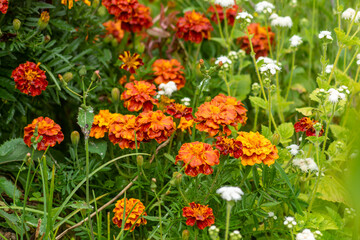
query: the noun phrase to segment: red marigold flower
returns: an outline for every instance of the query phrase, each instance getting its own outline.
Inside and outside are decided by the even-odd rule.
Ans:
[[[95,137],[96,139],[103,138],[108,131],[109,130],[109,126],[112,120],[113,116],[113,114],[108,111],[110,110],[101,110],[100,109],[99,114],[95,115],[94,118],[89,137]]]
[[[185,105],[176,103],[172,103],[166,107],[166,113],[170,114],[171,115],[175,118],[181,119],[179,118],[183,117],[188,121],[192,119],[193,119],[192,110],[192,108],[190,107],[186,107]]]
[[[154,71],[154,75],[156,75],[155,82],[156,84],[160,85],[161,83],[165,83],[165,84],[171,81],[175,82],[178,90],[185,86],[186,81],[184,76],[184,72],[182,71],[184,68],[178,60],[174,59],[169,60],[163,59],[157,59],[152,65],[152,70]]]
[[[215,146],[220,152],[223,155],[228,155],[232,157],[238,158],[243,155],[242,148],[242,144],[240,141],[233,139],[225,137],[217,136],[216,138],[217,140]]]
[[[121,149],[128,148],[134,149],[136,148],[135,141],[135,131],[137,130],[136,121],[136,116],[132,115],[127,115],[115,114],[115,115],[112,122],[109,127],[109,139],[114,145],[118,144]],[[140,141],[137,137],[137,142],[138,148],[140,145]]]
[[[268,27],[268,32],[269,36],[268,37],[267,35],[266,27],[262,27],[257,23],[253,23],[248,26],[248,30],[250,35],[253,35],[252,42],[253,47],[254,51],[256,54],[256,58],[262,56],[264,57],[268,55],[269,51],[269,45],[268,38],[269,37],[270,41],[270,45],[273,45],[275,36],[275,33],[272,32],[270,27]],[[242,44],[241,45],[241,48],[246,51],[247,54],[249,54],[251,50],[250,44],[249,43],[249,39],[246,35],[242,37],[238,39],[238,43]]]
[[[114,15],[117,19],[122,21],[126,21],[132,16],[134,11],[137,7],[139,3],[138,2],[137,0],[103,0],[102,3],[107,9],[110,14]]]
[[[192,11],[185,12],[185,13],[184,17],[180,17],[178,20],[177,25],[177,34],[176,32],[177,37],[182,38],[186,41],[190,41],[192,42],[199,43],[204,39],[202,38],[208,39],[210,38],[211,32],[213,28],[209,20],[203,14]]]
[[[35,119],[34,119],[31,124],[30,124],[24,128],[24,141],[26,145],[31,146],[31,139],[34,135],[35,131],[35,128],[37,128],[38,135],[36,138],[37,141],[41,135],[42,136],[42,140],[38,143],[37,148],[39,151],[44,150],[46,150],[48,146],[53,147],[58,143],[59,144],[63,141],[64,137],[63,133],[61,131],[61,127],[57,124],[51,119],[47,117],[43,118],[44,117],[39,117]]]
[[[207,227],[212,226],[215,222],[215,218],[213,214],[213,210],[206,205],[197,204],[194,202],[190,203],[189,202],[190,207],[184,207],[183,210],[183,217],[187,217],[186,225],[191,226],[192,226],[196,223],[198,228],[202,230]]]
[[[0,0],[0,11],[2,14],[6,14],[8,9],[8,0]]]
[[[14,70],[13,71],[11,77],[14,79],[15,83],[15,87],[21,91],[23,93],[33,96],[33,97],[41,94],[46,88],[48,84],[46,77],[45,72],[39,68],[40,63],[36,64],[32,62],[27,62],[23,64],[21,64]]]
[[[130,230],[130,233],[131,232],[137,227],[141,225],[146,225],[147,223],[146,219],[141,216],[147,216],[147,213],[145,211],[145,207],[141,201],[137,199],[131,198],[128,200],[126,197],[125,207],[124,204],[124,198],[122,199],[117,201],[117,202],[113,211],[115,214],[112,220],[114,224],[116,224],[121,229],[124,215],[124,207],[125,209],[125,219],[124,230]]]
[[[191,127],[192,129],[194,122],[194,120],[193,119],[189,120],[185,120],[187,119],[185,117],[181,117],[179,124],[178,123],[177,129],[181,129],[181,130],[183,133],[186,129],[191,135],[192,133]]]
[[[121,24],[122,29],[126,31],[133,32],[139,32],[143,30],[144,29],[150,28],[153,24],[152,22],[152,18],[150,14],[150,8],[145,6],[141,4],[138,4],[136,8],[133,9],[133,12],[130,18],[122,21]]]
[[[121,30],[121,21],[114,21],[110,20],[104,23],[103,24],[103,25],[106,29],[107,32],[106,35],[111,35],[116,39],[118,43],[120,43],[124,36],[124,32],[122,28]]]
[[[247,108],[246,110],[243,106],[245,105],[240,101],[238,101],[235,97],[227,96],[223,94],[219,94],[219,95],[215,97],[212,101],[220,102],[221,103],[225,103],[223,104],[234,106],[237,113],[237,116],[235,121],[236,123],[240,123],[243,125],[245,125],[247,120],[247,115],[246,117]]]
[[[135,53],[131,56],[130,52],[129,51],[125,51],[124,53],[119,56],[119,60],[123,61],[123,63],[120,67],[120,69],[123,69],[130,72],[130,73],[134,74],[139,67],[144,65],[144,64],[139,54]]]
[[[294,124],[295,131],[298,132],[305,132],[306,134],[306,136],[316,136],[316,131],[313,126],[319,121],[313,120],[311,120],[311,119],[307,117],[303,117],[303,118],[299,120],[299,121]],[[322,129],[319,134],[319,136],[322,136],[324,129]]]
[[[138,111],[142,109],[145,112],[153,110],[153,106],[158,104],[158,100],[153,98],[157,93],[156,93],[155,89],[156,89],[155,85],[144,81],[135,81],[133,82],[127,83],[125,86],[126,90],[122,93],[121,98],[121,100],[124,100],[124,107],[125,107],[130,111]]]
[[[234,7],[228,8],[226,10],[226,14],[228,25],[229,25],[233,26],[234,24],[237,13],[241,11],[237,5],[232,6]],[[218,22],[218,20],[216,12],[214,7],[212,6],[211,5],[208,9],[208,12],[212,13],[211,18],[211,20],[217,24]],[[224,19],[224,13],[223,9],[220,5],[216,4],[216,10],[217,10],[220,22],[222,22]]]
[[[136,120],[136,124],[138,127],[137,138],[138,136],[139,141],[149,141],[154,138],[159,144],[167,140],[176,129],[175,123],[173,121],[172,117],[164,115],[162,111],[159,110],[154,112],[153,111],[145,112],[140,113]]]
[[[279,158],[278,154],[278,150],[275,145],[274,145],[267,139],[264,136],[257,132],[256,133],[252,132],[239,132],[236,140],[242,142],[242,148],[243,154],[241,157],[241,164],[245,166],[248,165],[253,166],[251,165],[263,163],[269,166],[273,164],[275,160]]]
[[[219,163],[219,157],[220,155],[218,150],[214,150],[210,144],[200,142],[196,142],[188,143],[183,144],[180,149],[176,158],[175,164],[180,161],[184,162],[183,166],[185,166],[185,174],[194,177],[201,173],[208,175],[212,174],[213,170],[211,166],[218,165]]]

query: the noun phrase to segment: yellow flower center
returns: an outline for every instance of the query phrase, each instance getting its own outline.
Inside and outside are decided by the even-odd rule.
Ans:
[[[30,69],[31,70],[26,71],[25,74],[25,79],[28,81],[33,81],[38,75],[38,73],[37,72]]]

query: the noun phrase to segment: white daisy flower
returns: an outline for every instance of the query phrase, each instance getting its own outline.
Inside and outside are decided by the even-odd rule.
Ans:
[[[285,217],[284,225],[288,227],[288,228],[292,228],[293,227],[297,224],[294,217]]]
[[[249,23],[251,22],[251,19],[253,19],[253,16],[247,12],[246,11],[238,13],[238,16],[237,14],[236,19],[242,19]]]
[[[296,240],[315,240],[315,237],[313,233],[308,229],[304,229],[302,232],[297,234],[296,236]]]
[[[242,195],[244,194],[242,190],[238,187],[225,186],[220,188],[216,191],[216,192],[221,195],[222,198],[227,201],[237,201],[242,199]]]
[[[273,19],[271,21],[271,25],[275,27],[287,28],[291,28],[293,24],[292,20],[289,16],[283,17],[278,16],[278,17],[273,16]]]
[[[214,3],[221,6],[221,7],[226,8],[231,7],[235,5],[235,1],[233,0],[215,0],[215,2]]]
[[[275,7],[273,4],[266,1],[262,1],[255,5],[255,11],[259,13],[272,13],[272,10],[276,8]]]
[[[297,35],[293,35],[289,40],[290,40],[290,46],[295,48],[299,46],[301,43],[302,45],[303,40],[302,42],[302,38]]]
[[[331,36],[331,32],[329,31],[321,31],[318,36],[320,40],[321,39],[325,38],[329,40],[333,40],[333,38]]]
[[[295,156],[296,155],[299,153],[299,146],[295,144],[293,144],[287,147],[287,149],[289,149],[291,155]]]

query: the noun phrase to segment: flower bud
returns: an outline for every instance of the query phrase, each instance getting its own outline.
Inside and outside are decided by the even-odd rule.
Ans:
[[[143,160],[143,156],[139,155],[138,157],[137,155],[137,165],[140,167],[142,167],[144,162]]]
[[[46,35],[44,38],[44,42],[47,43],[51,40],[51,39],[50,35]]]
[[[218,240],[219,238],[219,229],[214,225],[212,225],[208,230],[210,237],[213,240]]]
[[[173,174],[173,178],[175,182],[176,186],[177,185],[181,184],[182,180],[182,174],[178,172],[174,172]]]
[[[210,96],[206,96],[205,98],[205,102],[210,102],[211,101],[211,97]]]
[[[95,72],[94,70],[93,76],[92,74],[91,81],[93,81],[100,80],[101,78],[99,71],[100,70],[96,70]]]
[[[235,232],[230,233],[230,240],[239,240],[243,237],[242,236],[238,230],[233,231]]]
[[[80,139],[80,135],[78,131],[73,131],[71,134],[70,139],[71,137],[71,141],[74,146],[77,146],[78,144]]]
[[[274,133],[272,137],[272,142],[271,140],[272,144],[277,145],[278,145],[280,141],[280,137],[279,133]]]
[[[120,90],[117,88],[113,88],[111,92],[112,102],[117,104],[118,102],[119,104],[120,96]]]
[[[13,22],[13,27],[15,31],[18,31],[20,29],[21,25],[21,21],[18,19],[14,19]]]
[[[63,77],[64,81],[68,82],[72,80],[73,78],[73,74],[70,72],[66,72]]]
[[[190,234],[189,230],[183,230],[182,235],[182,240],[189,240]]]
[[[107,13],[107,10],[105,6],[100,6],[97,12],[100,17],[104,17]]]
[[[100,0],[93,0],[92,5],[92,6],[95,10],[98,6],[100,2]]]
[[[104,38],[104,42],[106,43],[110,43],[113,39],[113,36],[112,35],[108,35]]]
[[[39,29],[42,30],[46,28],[50,19],[49,12],[47,11],[43,11],[41,14],[41,15],[38,22]]]
[[[150,188],[154,193],[157,187],[156,183],[156,179],[154,178],[152,178],[150,186]]]
[[[116,38],[114,38],[111,40],[111,44],[113,47],[117,47],[118,46],[118,42]]]
[[[258,83],[254,83],[253,85],[252,83],[252,90],[254,95],[256,96],[260,93],[260,89],[261,89],[259,84]]]
[[[83,65],[80,70],[79,73],[80,76],[85,76],[87,73],[86,67]]]

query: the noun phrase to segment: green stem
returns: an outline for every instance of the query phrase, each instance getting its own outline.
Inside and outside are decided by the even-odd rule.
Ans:
[[[345,68],[344,73],[346,73],[349,69],[353,63],[356,58],[359,51],[359,49],[358,47],[355,53],[347,67]]]
[[[267,37],[269,49],[271,59],[272,58],[273,58],[272,48],[269,34],[268,27],[268,21],[266,17],[265,18],[265,25]]]
[[[271,133],[271,119],[272,121],[271,114],[272,116],[271,107],[271,97],[270,86],[268,89],[268,110],[269,114],[268,119],[268,126]]]
[[[230,221],[230,216],[232,205],[232,203],[228,202],[227,201],[226,214],[226,225],[225,236],[225,240],[228,240],[229,235]]]
[[[213,7],[216,14],[216,16],[218,24],[219,32],[222,40],[223,38],[224,42],[225,40],[222,30],[220,18],[215,4],[212,4]]]
[[[311,193],[309,200],[308,212],[310,212],[312,208],[314,200],[315,200],[315,195],[317,191],[319,184],[322,172],[322,169],[320,165],[319,149],[319,145],[317,144],[315,148],[316,148],[317,163],[318,165],[319,170],[318,175],[315,181],[315,185],[313,191]]]
[[[314,28],[315,24],[316,6],[316,0],[313,0],[312,13],[312,19],[311,34],[309,48],[309,63],[308,76],[309,80],[311,78],[312,62],[313,44]]]
[[[295,63],[295,59],[296,51],[294,51],[292,55],[292,63],[291,72],[290,79],[289,81],[287,91],[286,89],[285,101],[287,101],[288,97],[292,82],[294,70]]]
[[[87,212],[88,217],[89,221],[89,225],[91,234],[91,239],[94,240],[94,237],[92,225],[92,221],[90,216],[91,212],[90,203],[90,190],[89,185],[90,187],[89,180],[89,173],[90,175],[89,166],[89,143],[88,136],[85,136],[85,143],[86,161],[86,203],[88,207]]]
[[[255,115],[254,122],[253,131],[254,133],[257,129],[257,124],[259,112],[259,108],[257,105],[255,108]]]
[[[224,72],[223,77],[225,83],[227,88],[227,92],[228,96],[231,96],[230,87],[230,86],[227,80],[226,72]]]

